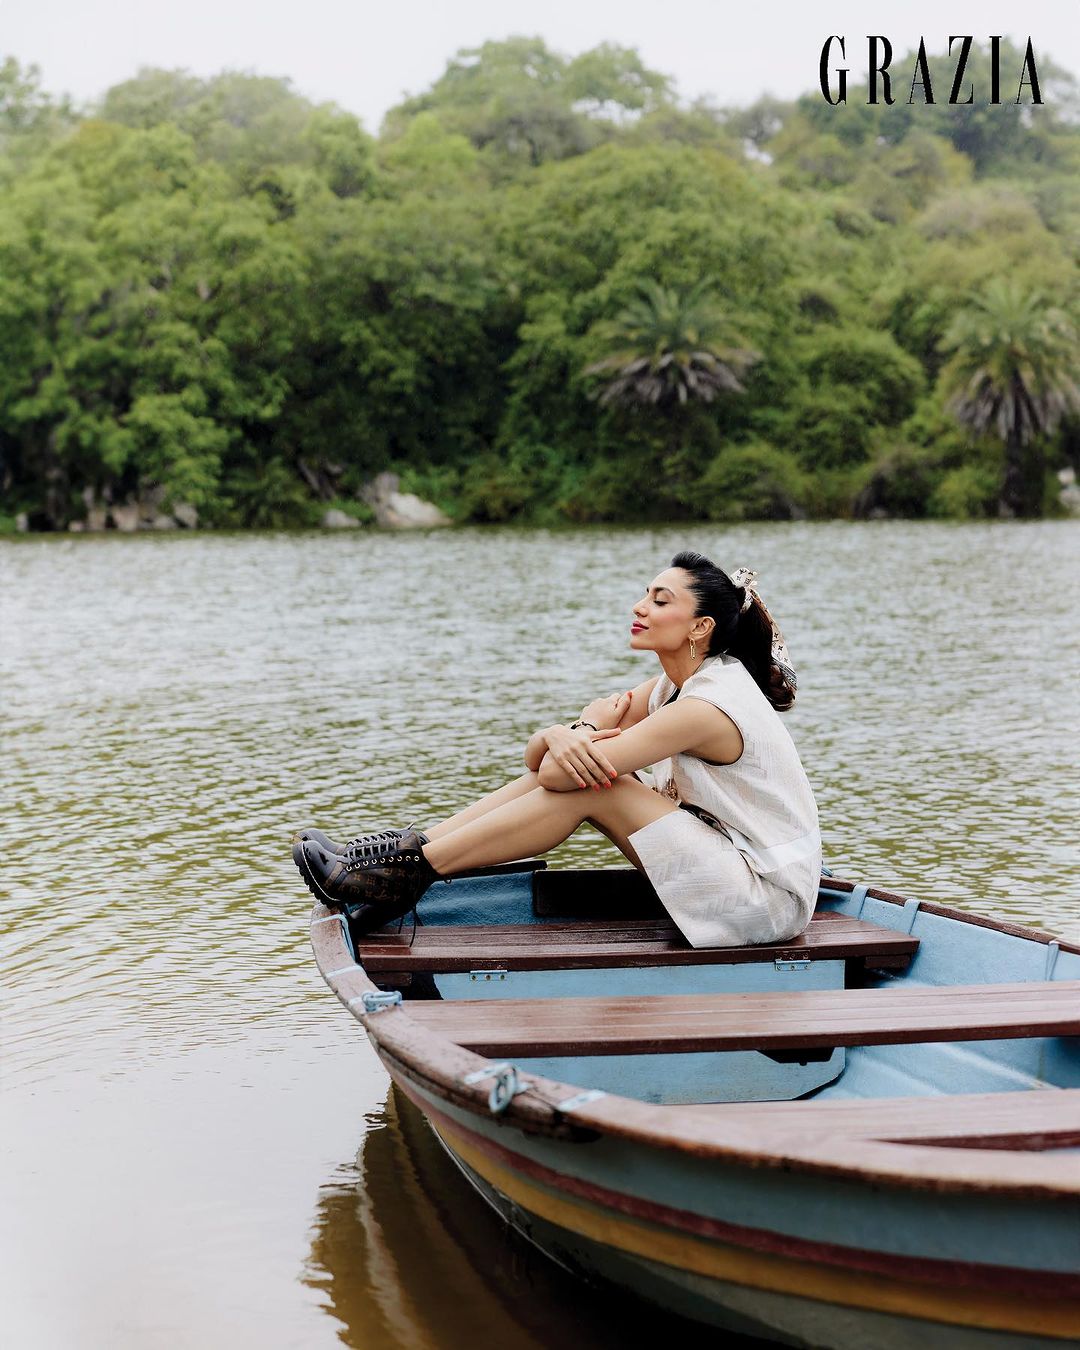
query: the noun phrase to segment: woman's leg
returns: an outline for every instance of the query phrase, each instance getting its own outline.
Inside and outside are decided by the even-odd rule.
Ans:
[[[429,828],[425,827],[423,831],[430,840],[440,838],[502,805],[540,786],[538,774],[530,771],[483,797],[470,806]]]
[[[610,825],[606,826],[596,820],[589,820],[590,824],[611,841],[638,870],[644,872],[645,868],[629,842],[628,837],[613,829]]]
[[[627,842],[628,835],[679,807],[629,775],[616,779],[610,789],[553,791],[538,786],[519,794],[459,826],[440,835],[422,847],[425,857],[436,871],[443,874],[534,856],[557,846],[587,819],[602,829],[640,867]]]

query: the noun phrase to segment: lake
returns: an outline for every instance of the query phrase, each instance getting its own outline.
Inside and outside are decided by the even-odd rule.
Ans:
[[[567,1343],[612,1348],[653,1325],[648,1312],[580,1289],[489,1218],[408,1105],[395,1099],[361,1031],[321,984],[307,942],[308,896],[290,860],[291,831],[310,823],[342,836],[377,826],[431,823],[522,771],[521,752],[530,732],[656,673],[655,657],[628,649],[629,608],[678,548],[698,547],[729,569],[745,563],[784,631],[799,677],[799,703],[786,717],[819,800],[826,862],[837,874],[1080,938],[1077,858],[1080,527],[1071,522],[958,524],[872,522],[567,530],[462,529],[442,532],[31,537],[0,542],[0,719],[3,729],[4,939],[2,1274],[7,1343],[25,1350],[244,1347],[470,1347],[491,1337],[507,1350]],[[549,865],[621,865],[613,846],[586,827],[549,857]]]

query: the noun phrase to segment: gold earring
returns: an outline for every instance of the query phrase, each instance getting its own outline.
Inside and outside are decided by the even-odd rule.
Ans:
[[[690,656],[691,660],[696,659],[696,645],[695,641],[691,636],[690,641]]]

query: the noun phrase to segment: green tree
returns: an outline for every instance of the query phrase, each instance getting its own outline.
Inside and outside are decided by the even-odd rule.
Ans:
[[[640,115],[672,103],[671,80],[645,66],[636,51],[605,43],[570,60],[549,48],[541,37],[516,36],[459,51],[428,91],[407,100],[387,114],[383,129],[390,140],[402,134],[411,119],[427,111],[436,115],[448,131],[463,134],[494,163],[506,169],[527,168],[578,155],[617,135],[620,128]]]
[[[1044,473],[1043,443],[1067,413],[1080,413],[1080,386],[1076,374],[1080,352],[1080,342],[1074,322],[1043,293],[1023,290],[1011,281],[994,280],[959,313],[943,339],[942,348],[952,356],[940,374],[943,391],[958,420],[976,434],[992,433],[1004,444],[1005,465],[998,511],[1004,516],[1035,515],[1041,509]]]
[[[662,287],[652,280],[640,283],[640,294],[610,324],[602,326],[601,333],[615,351],[584,369],[583,375],[606,377],[595,393],[601,405],[651,405],[666,411],[695,402],[710,403],[720,394],[744,392],[740,377],[761,358],[759,353],[737,344],[728,320],[711,295],[713,282],[704,280],[686,292]]]

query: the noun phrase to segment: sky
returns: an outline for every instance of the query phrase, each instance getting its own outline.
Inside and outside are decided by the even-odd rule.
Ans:
[[[879,0],[841,0],[813,5],[805,0],[738,0],[543,0],[266,0],[0,0],[0,56],[39,66],[44,87],[52,94],[68,93],[85,105],[144,66],[183,68],[203,77],[229,69],[290,78],[295,90],[317,102],[331,101],[360,116],[369,131],[377,131],[383,114],[406,95],[428,88],[458,49],[517,34],[541,35],[553,49],[571,56],[605,41],[637,48],[647,65],[673,77],[684,98],[705,96],[722,105],[746,104],[767,91],[785,99],[816,88],[820,46],[831,33],[846,35],[852,82],[866,66],[866,34],[883,33],[902,54],[925,36],[928,51],[945,51],[950,34],[971,34],[982,41],[995,32],[1022,42],[1030,35],[1037,60],[1048,57],[1080,77],[1080,3],[1076,0]],[[988,98],[988,74],[975,70],[975,97]],[[1003,70],[1003,93],[1013,77]]]

